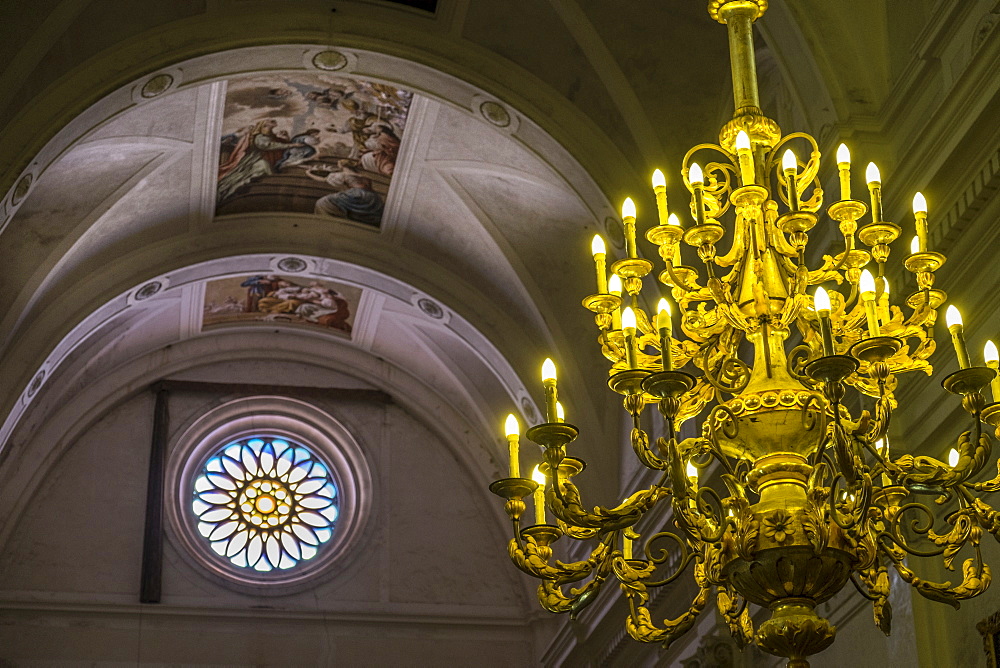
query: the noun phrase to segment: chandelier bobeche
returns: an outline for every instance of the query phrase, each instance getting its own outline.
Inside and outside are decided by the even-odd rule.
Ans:
[[[565,450],[579,432],[558,414],[555,366],[548,359],[543,369],[547,421],[528,430],[526,436],[544,449],[538,482],[519,476],[517,420],[507,419],[512,476],[492,483],[514,525],[508,553],[519,569],[542,580],[537,594],[543,607],[552,612],[579,612],[613,575],[629,600],[628,634],[640,641],[669,643],[691,628],[714,592],[718,608],[740,646],[750,642],[798,667],[833,642],[836,629],[814,609],[850,581],[873,603],[875,622],[887,635],[890,629],[889,568],[924,597],[954,605],[985,591],[992,577],[978,547],[984,530],[998,537],[1000,514],[977,496],[1000,490],[1000,477],[973,483],[990,459],[991,443],[981,424],[1000,425],[1000,403],[987,404],[981,391],[993,381],[994,398],[1000,399],[995,345],[987,344],[987,366],[971,366],[957,309],[948,307],[947,319],[960,368],[942,382],[971,416],[971,429],[959,435],[946,461],[890,451],[886,438],[899,373],[932,370],[927,360],[935,348],[931,329],[947,296],[933,282],[945,256],[928,249],[926,203],[919,193],[914,199],[916,237],[901,264],[916,276],[917,291],[904,300],[910,315],[891,302],[883,269],[902,227],[882,219],[880,174],[873,164],[866,171],[870,206],[851,197],[850,154],[842,144],[837,154],[841,198],[826,209],[843,236],[844,248],[812,269],[805,262],[809,233],[818,223],[823,194],[819,183],[820,151],[808,133],[785,134],[759,110],[751,26],[766,10],[767,0],[712,0],[708,13],[728,27],[736,112],[720,133],[719,144],[699,144],[686,153],[681,173],[691,197],[693,225],[685,228],[667,209],[665,181],[659,169],[652,179],[661,223],[645,232],[666,265],[659,279],[668,286],[680,316],[681,337],[674,337],[670,304],[662,299],[654,320],[640,307],[639,291],[653,264],[637,255],[635,207],[629,199],[623,208],[627,258],[614,262],[607,280],[603,240],[594,240],[598,292],[582,302],[595,314],[602,354],[611,362],[609,383],[633,418],[631,445],[641,464],[660,473],[656,485],[634,492],[619,507],[587,509],[571,479],[584,465]],[[650,589],[673,582],[690,567],[699,590],[688,610],[677,618],[654,624],[649,609]],[[950,570],[960,552],[965,556],[958,585],[923,580],[907,564],[907,556],[940,556]],[[552,543],[563,537],[597,542],[587,559],[570,564],[552,560]],[[653,446],[639,422],[645,404],[657,404],[667,431]],[[664,502],[672,506],[671,527],[637,533],[634,528],[651,509]],[[873,408],[853,414],[844,403],[848,389],[875,399]],[[699,470],[718,469],[726,495],[699,483]],[[678,425],[698,415],[701,435],[678,440]],[[682,265],[680,243],[696,249],[702,268]],[[754,630],[750,603],[771,609],[771,616]],[[524,499],[534,495],[536,524],[523,527]],[[753,364],[747,365],[736,353],[744,337],[754,346]],[[938,516],[920,499],[936,499],[946,510]],[[702,167],[693,158],[708,151],[716,156]],[[785,351],[793,327],[802,344]],[[731,248],[721,255],[716,245],[728,236]],[[556,523],[546,523],[546,504]]]

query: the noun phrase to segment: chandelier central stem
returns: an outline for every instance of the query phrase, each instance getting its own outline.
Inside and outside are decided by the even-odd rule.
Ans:
[[[762,13],[757,3],[748,2],[729,2],[719,12],[720,20],[727,25],[728,33],[735,111],[734,117],[756,110],[759,112],[759,99],[753,39],[753,23]]]

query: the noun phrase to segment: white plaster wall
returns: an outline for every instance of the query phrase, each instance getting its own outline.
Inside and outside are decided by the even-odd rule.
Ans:
[[[186,665],[525,665],[533,651],[525,630],[526,591],[506,557],[505,542],[480,487],[448,443],[424,425],[433,415],[413,416],[399,406],[350,401],[315,402],[353,431],[371,466],[376,494],[370,521],[355,550],[305,591],[281,596],[252,595],[226,586],[197,566],[171,533],[167,534],[162,604],[138,606],[147,467],[153,402],[151,392],[139,392],[100,415],[44,473],[43,480],[0,552],[0,657],[29,666],[61,661],[129,662],[133,665],[181,664]],[[184,378],[227,382],[288,382],[335,387],[358,386],[357,381],[332,371],[263,361],[219,363],[185,373]],[[228,397],[174,392],[169,400],[171,433]]]

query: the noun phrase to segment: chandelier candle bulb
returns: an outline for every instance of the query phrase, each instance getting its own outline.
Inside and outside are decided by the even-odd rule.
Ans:
[[[798,212],[799,204],[797,189],[797,159],[794,153],[791,149],[786,149],[782,157],[782,167],[787,183],[787,197],[790,210]]]
[[[862,272],[859,282],[859,289],[864,305],[869,333],[869,337],[876,337],[880,335],[880,331],[878,318],[876,310],[875,295],[875,284],[874,279],[869,270],[865,269]]]
[[[617,274],[613,274],[608,281],[608,290],[610,294],[617,296],[621,299],[623,288],[621,279]],[[621,330],[621,312],[620,308],[614,308],[612,311],[612,329],[617,330]]]
[[[556,403],[556,412],[557,422],[564,423],[565,421],[565,411],[563,405],[558,400]]]
[[[626,246],[628,257],[633,259],[637,257],[635,232],[636,216],[636,208],[634,202],[630,197],[626,197],[622,205],[621,213],[625,230]]]
[[[927,248],[927,205],[925,197],[918,191],[914,196],[912,204],[916,222],[916,230],[919,241],[919,252],[926,252]]]
[[[685,468],[687,477],[691,480],[693,484],[697,485],[698,481],[698,470],[696,466],[690,461],[688,461]]]
[[[866,170],[866,179],[868,184],[871,201],[872,222],[877,223],[882,222],[881,189],[881,180],[880,173],[876,165],[870,161]]]
[[[592,253],[595,261],[596,269],[598,294],[606,294],[608,291],[608,286],[606,268],[606,246],[603,238],[599,235],[594,235],[592,242]]]
[[[922,251],[920,247],[921,246],[920,241],[918,236],[914,236],[911,240],[910,249],[911,254],[915,254]]]
[[[851,200],[850,170],[851,158],[849,149],[845,144],[841,143],[838,148],[836,154],[838,167],[841,195],[841,200]]]
[[[674,248],[672,260],[673,265],[675,268],[681,266],[682,262],[680,250],[680,242],[674,244]],[[676,214],[670,213],[667,219],[667,224],[672,226],[681,227],[680,220]]]
[[[626,352],[626,359],[629,370],[637,368],[636,322],[636,317],[634,311],[631,307],[626,307],[622,312],[622,327],[625,338]]]
[[[533,481],[538,485],[534,493],[533,498],[535,509],[536,525],[541,525],[546,524],[545,497],[545,488],[547,481],[547,477],[542,473],[537,465],[533,471],[532,476]]]
[[[988,340],[984,347],[984,358],[986,366],[991,369],[996,370],[1000,369],[1000,358],[997,347],[992,340]],[[991,387],[992,397],[994,402],[1000,401],[1000,373],[991,380]]]
[[[520,478],[519,459],[519,433],[520,429],[518,421],[513,414],[509,414],[506,419],[505,424],[505,430],[506,436],[509,446],[510,474],[511,478]]]
[[[830,315],[831,309],[831,303],[827,292],[823,287],[818,287],[814,297],[814,303],[819,319],[823,350],[823,356],[830,356],[834,354],[834,350],[832,336],[832,327]]]
[[[546,358],[542,366],[542,379],[545,392],[546,416],[546,421],[550,423],[555,422],[557,418],[557,409],[556,407],[558,398],[557,391],[557,384],[556,369],[554,364],[550,358]]]
[[[953,468],[957,466],[960,458],[960,455],[956,448],[950,448],[948,456],[948,465]]]
[[[672,354],[670,343],[672,336],[671,308],[667,299],[661,298],[658,303],[657,322],[656,322],[660,340],[662,368],[663,371],[673,371]]]
[[[749,136],[745,131],[740,130],[736,137],[735,143],[741,175],[741,179],[744,186],[755,184],[755,167],[751,144]]]
[[[948,329],[952,336],[953,345],[955,349],[958,362],[961,369],[969,368],[971,364],[964,335],[964,330],[963,321],[960,312],[954,305],[950,305],[947,310],[945,318]]]
[[[702,169],[698,163],[692,163],[689,169],[688,178],[693,190],[696,218],[696,224],[701,225],[705,224],[704,197],[704,177]]]
[[[652,182],[657,207],[659,224],[663,225],[667,223],[669,215],[667,200],[666,185],[664,174],[659,168],[653,171]]]

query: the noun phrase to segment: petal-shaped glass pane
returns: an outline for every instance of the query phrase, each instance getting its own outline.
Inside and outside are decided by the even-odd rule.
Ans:
[[[226,552],[226,556],[231,557],[243,551],[244,548],[247,544],[249,537],[249,529],[243,528],[234,535],[229,542]]]
[[[301,558],[301,553],[299,547],[299,542],[293,534],[288,530],[281,532],[280,537],[281,543],[285,550],[292,558],[297,560]]]
[[[314,527],[325,527],[330,524],[330,520],[317,512],[309,511],[299,512],[298,518],[303,522]]]
[[[333,500],[327,497],[319,496],[309,496],[311,497],[306,497],[299,500],[299,504],[302,508],[309,509],[320,509],[325,508],[332,504]]]
[[[307,495],[319,490],[327,484],[327,480],[324,476],[320,478],[309,478],[304,480],[293,488],[297,494],[303,495]]]
[[[216,523],[230,518],[234,511],[228,508],[214,508],[201,515],[199,519],[205,523]]]

